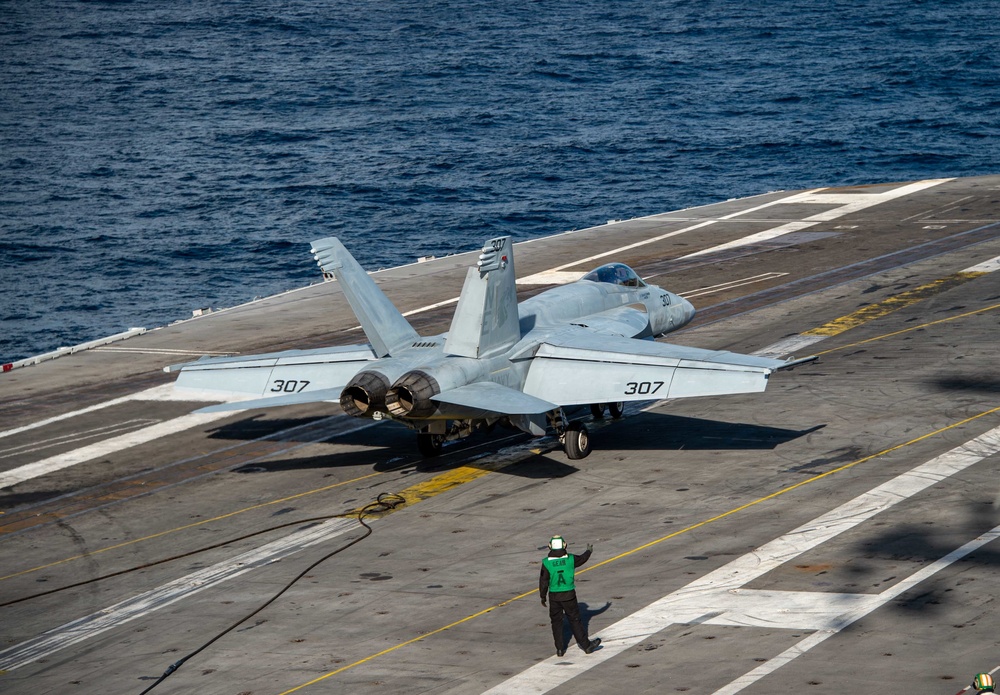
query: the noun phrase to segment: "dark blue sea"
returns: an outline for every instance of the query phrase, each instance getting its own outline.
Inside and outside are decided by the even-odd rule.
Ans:
[[[0,0],[0,363],[139,326],[162,326],[200,307],[225,307],[319,280],[307,242],[337,234],[370,270],[477,247],[488,236],[506,232],[523,239],[772,190],[1000,173],[1000,9],[983,0],[862,0],[818,2],[523,0],[156,1]]]

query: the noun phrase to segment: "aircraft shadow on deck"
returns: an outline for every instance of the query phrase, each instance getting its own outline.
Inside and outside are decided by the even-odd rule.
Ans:
[[[294,442],[298,441],[307,442],[305,427],[309,425],[327,419],[329,415],[312,416],[293,418],[282,418],[268,419],[262,412],[254,415],[210,429],[209,439],[219,439],[239,441],[248,441],[256,439],[267,438],[274,441]],[[297,429],[302,430],[302,436],[298,436]]]
[[[355,466],[367,466],[377,473],[395,470],[428,473],[444,472],[462,466],[481,468],[531,479],[551,479],[565,477],[580,470],[564,461],[561,450],[545,454],[535,454],[508,464],[491,462],[489,458],[494,452],[509,446],[533,441],[528,435],[499,429],[492,433],[478,433],[458,442],[446,444],[440,456],[425,458],[417,452],[413,433],[402,426],[389,423],[379,426],[377,435],[371,430],[339,435],[329,440],[345,447],[344,451],[316,456],[294,457],[280,456],[251,462],[233,469],[236,473],[267,473],[311,469],[331,469]],[[298,422],[285,420],[280,423],[281,428],[293,426]],[[221,434],[226,438],[243,439],[232,432]]]
[[[592,429],[591,434],[597,449],[640,450],[768,450],[821,429],[826,425],[819,425],[803,430],[796,430],[745,423],[736,423],[674,415],[662,413],[649,412],[626,417],[624,420],[606,427]]]
[[[425,459],[417,453],[413,433],[399,425],[387,424],[352,433],[332,435],[326,440],[303,439],[303,443],[334,441],[346,450],[317,456],[264,458],[233,469],[240,473],[257,473],[358,466],[371,466],[376,472],[410,469],[421,472],[444,471],[459,465],[488,468],[505,474],[534,479],[562,478],[578,471],[577,467],[567,462],[559,448],[545,452],[554,443],[551,436],[538,441],[543,451],[507,465],[493,463],[489,455],[511,445],[522,445],[532,441],[528,435],[511,434],[499,427],[493,433],[478,433],[465,440],[446,445],[441,456]],[[591,424],[591,436],[597,450],[757,450],[770,449],[820,429],[822,425],[803,430],[796,430],[655,413],[640,413],[618,421],[597,421]],[[301,425],[306,432],[308,425],[323,418],[261,420],[258,416],[225,425],[215,430],[211,437],[245,441],[271,436],[280,441],[295,442],[294,432],[285,437],[279,434]]]
[[[963,375],[943,376],[931,382],[933,386],[939,390],[951,392],[962,391],[971,393],[992,394],[1000,393],[1000,378],[992,374],[982,374],[975,376]]]
[[[842,590],[850,592],[864,591],[869,593],[884,591],[923,567],[941,559],[965,543],[995,527],[998,522],[998,509],[996,501],[966,501],[964,514],[959,508],[940,522],[907,523],[883,527],[883,531],[875,537],[866,537],[851,548],[848,561],[825,576]],[[957,561],[951,568],[913,587],[889,604],[892,609],[909,614],[943,613],[949,600],[964,602],[962,585],[974,581],[975,576],[961,576],[969,568],[986,568],[993,574],[1000,566],[1000,553],[993,543],[981,547]]]

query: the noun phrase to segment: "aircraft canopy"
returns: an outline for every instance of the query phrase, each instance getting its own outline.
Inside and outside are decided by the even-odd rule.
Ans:
[[[581,279],[591,281],[609,283],[629,287],[645,287],[646,285],[632,269],[626,265],[621,263],[611,263],[599,267],[586,275]]]

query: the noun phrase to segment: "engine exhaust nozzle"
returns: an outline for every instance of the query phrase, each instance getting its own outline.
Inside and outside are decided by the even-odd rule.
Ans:
[[[420,419],[428,417],[436,411],[437,405],[430,399],[441,391],[438,382],[429,374],[421,370],[413,370],[399,378],[385,394],[385,404],[389,412],[394,416],[407,418]]]
[[[340,404],[345,413],[354,417],[372,417],[375,411],[386,411],[386,394],[389,388],[389,381],[383,374],[373,371],[364,371],[355,375],[341,393]]]

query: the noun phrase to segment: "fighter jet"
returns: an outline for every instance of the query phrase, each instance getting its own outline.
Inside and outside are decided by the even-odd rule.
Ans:
[[[673,345],[652,340],[688,324],[696,313],[691,303],[674,293],[646,283],[629,267],[618,262],[600,266],[575,283],[553,288],[517,304],[514,255],[510,236],[488,239],[467,275],[448,333],[421,337],[335,236],[314,241],[311,249],[323,272],[334,276],[370,343],[365,345],[289,351],[251,356],[205,358],[164,369],[179,374],[174,387],[222,393],[225,399],[244,398],[205,408],[197,412],[255,409],[318,402],[338,402],[345,413],[356,418],[391,419],[417,431],[418,450],[427,457],[440,453],[443,444],[499,423],[539,437],[553,431],[570,459],[586,458],[592,447],[586,424],[566,415],[589,408],[594,417],[602,417],[606,408],[615,419],[622,416],[624,402],[757,392],[764,391],[771,373],[811,359],[787,361]]]

